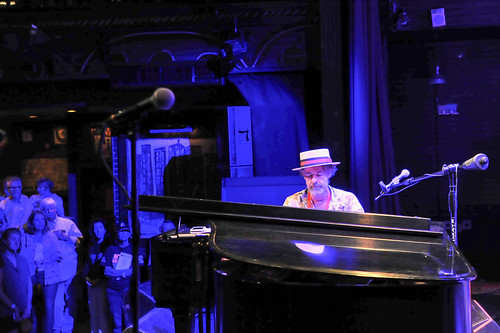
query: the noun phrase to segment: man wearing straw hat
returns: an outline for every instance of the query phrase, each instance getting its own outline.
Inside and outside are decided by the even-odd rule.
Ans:
[[[283,205],[286,206],[312,209],[342,211],[362,213],[365,211],[356,196],[352,193],[329,186],[329,179],[334,176],[337,170],[337,166],[341,162],[332,162],[329,149],[319,149],[311,150],[300,153],[300,167],[291,170],[298,171],[304,177],[307,188],[288,197],[286,199]]]

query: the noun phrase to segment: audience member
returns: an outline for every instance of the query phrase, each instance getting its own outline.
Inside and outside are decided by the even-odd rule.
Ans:
[[[23,321],[30,320],[32,308],[32,294],[33,290],[30,275],[29,265],[25,257],[19,255],[21,243],[21,233],[19,229],[13,228],[8,228],[2,236],[0,244],[0,325],[2,332],[17,332]]]
[[[107,248],[102,261],[104,268],[104,273],[108,280],[107,287],[107,292],[113,328],[113,333],[122,333],[123,310],[122,305],[128,294],[132,272],[132,257],[133,251],[132,246],[129,241],[131,234],[131,230],[126,224],[121,222],[118,231],[116,244]]]
[[[5,218],[4,210],[1,207],[0,210],[0,237],[7,228],[7,222]]]
[[[63,217],[65,216],[64,206],[63,199],[57,194],[52,192],[53,187],[54,189],[54,184],[52,180],[44,177],[37,180],[35,185],[38,193],[31,196],[30,198],[33,204],[33,207],[39,207],[40,200],[46,198],[52,198],[56,203],[56,212],[58,216]]]
[[[2,189],[2,192],[0,192],[0,201],[5,200],[8,196],[9,195],[6,188],[4,186]]]
[[[105,250],[113,243],[113,236],[112,231],[106,221],[101,218],[94,218],[89,225],[89,234],[90,238],[89,247],[84,269],[85,274],[85,278],[87,285],[88,305],[90,317],[90,325],[91,333],[106,333],[110,332],[109,308],[107,293],[107,281],[104,275],[104,268],[102,264]]]
[[[8,227],[20,228],[22,226],[26,223],[32,211],[32,202],[26,195],[22,194],[22,183],[20,178],[15,176],[8,176],[4,182],[4,187],[8,194],[8,197],[0,202],[0,206],[4,211],[5,217],[8,223]]]
[[[69,287],[77,271],[78,259],[76,249],[83,237],[81,232],[74,222],[70,219],[58,216],[56,212],[56,202],[51,198],[45,198],[40,201],[40,207],[47,217],[50,230],[56,235],[59,240],[59,249],[63,258],[59,264],[60,274],[60,280],[55,302],[55,311],[54,330],[58,333],[72,332],[74,324],[74,319],[71,312],[74,308],[73,300],[68,296]]]
[[[50,232],[47,219],[44,213],[40,210],[34,210],[28,220],[27,230],[22,238],[21,255],[27,259],[30,267],[30,273],[33,286],[41,286],[43,302],[43,311],[37,310],[37,324],[43,327],[43,333],[52,333],[54,322],[54,304],[60,278],[59,268],[58,263],[61,259],[61,254],[59,250],[59,242],[54,233]]]

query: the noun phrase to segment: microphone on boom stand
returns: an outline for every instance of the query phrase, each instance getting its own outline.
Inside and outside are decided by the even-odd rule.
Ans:
[[[377,200],[382,196],[389,192],[395,187],[399,185],[400,185],[401,180],[402,180],[409,177],[410,173],[411,172],[407,169],[403,169],[400,174],[395,177],[386,185],[385,185],[383,181],[378,182],[382,190],[379,196],[374,199]]]

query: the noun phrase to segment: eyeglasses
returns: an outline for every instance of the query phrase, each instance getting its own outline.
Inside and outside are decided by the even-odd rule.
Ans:
[[[11,187],[6,187],[7,190],[21,189],[21,186],[9,186]]]

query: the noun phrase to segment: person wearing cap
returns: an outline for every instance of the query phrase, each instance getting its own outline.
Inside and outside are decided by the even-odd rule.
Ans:
[[[323,210],[344,211],[364,213],[364,209],[357,198],[353,193],[329,186],[329,179],[334,176],[337,170],[337,166],[341,162],[333,162],[328,149],[324,148],[306,151],[300,153],[300,167],[291,170],[298,171],[304,179],[306,183],[306,189],[298,192],[286,198],[283,206]]]
[[[131,229],[125,222],[120,222],[118,229],[116,244],[109,246],[105,251],[101,263],[104,267],[104,274],[107,278],[107,292],[109,308],[113,330],[114,333],[121,333],[123,324],[123,312],[122,305],[127,296],[130,284],[132,273],[132,267],[131,263],[132,259],[133,251],[132,245],[129,241],[131,234]]]

